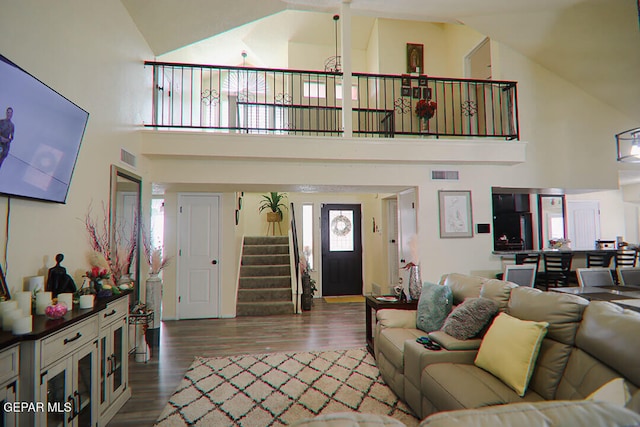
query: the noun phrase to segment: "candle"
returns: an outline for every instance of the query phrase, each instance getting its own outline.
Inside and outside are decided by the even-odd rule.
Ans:
[[[44,315],[46,307],[52,304],[52,292],[38,292],[36,295],[36,315]]]
[[[21,291],[16,294],[15,298],[18,303],[18,307],[26,314],[30,315],[32,310],[32,293],[27,291]]]
[[[9,300],[0,302],[0,317],[2,316],[4,312],[9,310],[12,309],[17,309],[18,307],[18,302],[19,301],[11,299],[13,300]]]
[[[32,315],[23,316],[18,318],[13,321],[12,330],[13,335],[19,335],[26,334],[32,332],[33,327],[32,326]]]
[[[36,276],[29,278],[29,291],[33,292],[34,291],[39,291],[44,290],[44,276]]]
[[[14,309],[4,313],[3,320],[3,331],[11,331],[13,326],[14,321],[18,318],[23,317],[23,315],[22,310],[18,309]]]
[[[65,304],[68,309],[68,310],[72,310],[73,306],[73,294],[71,293],[59,293],[57,299],[58,297],[58,304]]]
[[[79,308],[82,309],[92,308],[93,307],[94,299],[94,295],[90,294],[88,295],[81,295],[80,297],[79,304]]]

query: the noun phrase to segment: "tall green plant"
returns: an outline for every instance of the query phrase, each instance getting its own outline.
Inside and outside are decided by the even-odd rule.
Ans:
[[[283,218],[283,209],[287,210],[287,205],[283,203],[283,200],[287,198],[287,193],[270,192],[270,195],[263,195],[261,203],[259,207],[259,212],[261,212],[268,209],[269,211],[279,213],[280,217]]]

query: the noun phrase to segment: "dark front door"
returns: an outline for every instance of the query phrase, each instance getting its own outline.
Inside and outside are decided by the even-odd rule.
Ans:
[[[322,258],[322,296],[357,295],[362,295],[362,251],[361,228],[361,206],[350,204],[324,204],[321,212]]]

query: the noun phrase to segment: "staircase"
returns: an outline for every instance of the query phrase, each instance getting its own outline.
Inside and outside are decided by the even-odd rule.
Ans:
[[[294,314],[292,299],[290,265],[289,240],[287,236],[279,236],[267,237],[245,237],[240,272],[236,316],[262,316],[280,314]]]

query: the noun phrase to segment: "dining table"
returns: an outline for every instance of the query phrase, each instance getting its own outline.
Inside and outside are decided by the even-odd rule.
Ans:
[[[577,295],[589,300],[609,301],[625,308],[640,312],[640,286],[632,286],[608,285],[610,286],[564,287],[550,288],[551,291]]]

